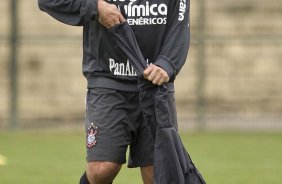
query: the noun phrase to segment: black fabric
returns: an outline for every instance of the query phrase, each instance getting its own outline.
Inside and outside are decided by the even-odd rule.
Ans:
[[[142,111],[139,105],[139,92],[130,92],[104,88],[94,88],[88,90],[86,105],[86,116],[85,127],[86,135],[87,157],[87,161],[108,161],[123,164],[126,162],[126,150],[130,144],[130,149],[131,161],[129,165],[132,167],[137,167],[153,165],[153,157],[152,153],[154,149],[154,143],[148,127],[142,117]],[[97,132],[95,135],[95,144],[92,145],[93,141],[93,136],[89,136],[89,130],[95,125]]]
[[[172,83],[186,60],[186,56],[189,48],[190,33],[189,16],[190,0],[155,0],[151,1],[145,0],[112,0],[106,2],[116,5],[131,27],[133,31],[143,56],[148,63],[152,63],[164,69],[168,74]],[[137,87],[137,79],[135,71],[129,59],[115,43],[108,31],[98,20],[98,13],[97,0],[38,0],[38,4],[40,9],[56,19],[68,25],[83,26],[83,58],[82,71],[88,82],[87,84],[88,88],[103,87],[120,90],[132,91],[136,91]]]
[[[98,13],[97,4],[97,0],[62,0],[58,1],[42,0],[38,0],[38,4],[40,9],[43,11],[47,12],[53,17],[63,23],[70,25],[77,26],[81,26],[90,21],[93,20]]]
[[[87,178],[86,172],[83,172],[85,173],[81,176],[79,184],[90,184],[90,183]]]
[[[167,85],[157,86],[147,81],[142,79],[142,73],[146,67],[146,63],[140,51],[133,32],[127,22],[114,27],[110,31],[118,46],[126,53],[135,69],[140,79],[139,81],[140,97],[140,104],[143,111],[144,119],[150,123],[152,134],[155,139],[154,152],[154,184],[205,184],[204,179],[194,165],[187,151],[185,150],[175,126],[173,125],[169,108],[167,94],[168,94]]]
[[[118,45],[126,54],[131,61],[131,63],[135,69],[136,73],[140,78],[143,74],[143,70],[147,67],[147,64],[140,50],[137,42],[133,32],[129,25],[125,22],[125,23],[118,24],[108,30],[108,31],[114,35],[113,39],[117,39],[115,40]],[[142,62],[139,61],[141,60]]]
[[[85,173],[81,176],[79,184],[90,184],[90,183],[87,178],[86,172],[83,172]],[[108,184],[114,184],[112,182]]]

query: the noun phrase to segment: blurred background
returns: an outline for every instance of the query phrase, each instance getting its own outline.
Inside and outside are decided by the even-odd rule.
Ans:
[[[282,3],[278,0],[270,0],[266,1],[258,0],[239,1],[225,0],[210,1],[206,0],[191,1],[191,45],[187,61],[176,81],[176,94],[178,109],[179,123],[183,128],[218,129],[224,128],[233,129],[282,129],[282,80],[281,76],[282,60]],[[75,125],[83,123],[84,113],[84,101],[86,90],[86,82],[81,72],[82,50],[82,28],[64,25],[39,10],[35,0],[16,0],[16,5],[12,5],[13,0],[1,0],[0,7],[0,129],[6,129],[10,127],[27,128],[47,126]]]
[[[190,148],[190,152],[209,183],[242,183],[269,184],[281,182],[282,158],[282,89],[282,1],[278,0],[215,0],[191,0],[191,44],[187,61],[176,80],[176,96],[179,124],[185,144]],[[26,180],[26,183],[57,183],[74,183],[83,171],[84,157],[84,137],[83,133],[84,121],[86,82],[81,72],[82,58],[82,28],[64,25],[39,10],[36,0],[0,0],[0,6],[0,183],[16,183],[11,173],[16,170],[23,174],[20,181]],[[45,166],[62,177],[52,180],[49,171],[26,170],[32,157],[34,162]],[[67,167],[59,167],[67,162],[80,167]],[[120,178],[120,184],[141,182],[129,182]],[[53,160],[58,158],[49,155],[59,156],[55,166]],[[39,129],[49,131],[42,134]],[[64,147],[71,144],[76,146],[70,147]],[[18,148],[23,153],[17,153]],[[6,165],[6,171],[1,166]],[[34,172],[39,176],[33,177]],[[47,177],[41,176],[43,172]],[[266,157],[268,161],[263,161]]]

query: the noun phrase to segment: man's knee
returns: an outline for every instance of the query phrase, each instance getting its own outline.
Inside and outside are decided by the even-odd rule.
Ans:
[[[87,165],[87,177],[91,184],[110,184],[114,179],[118,173],[121,167],[119,164],[111,162],[100,162],[94,161],[96,162],[89,162]]]

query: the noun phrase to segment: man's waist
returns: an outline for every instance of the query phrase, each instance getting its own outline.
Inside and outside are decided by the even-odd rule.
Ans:
[[[100,87],[101,88],[107,88],[125,91],[137,92],[139,91],[138,87],[138,83],[137,80],[135,81],[122,80],[109,77],[99,76],[86,76],[88,83],[87,87],[90,88]],[[174,83],[170,82],[168,84],[168,91],[170,92],[174,92]]]

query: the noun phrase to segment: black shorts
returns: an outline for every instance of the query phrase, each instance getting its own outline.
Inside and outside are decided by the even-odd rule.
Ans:
[[[105,161],[114,162],[120,164],[124,164],[126,161],[126,151],[128,146],[130,146],[130,152],[129,167],[141,167],[153,165],[153,158],[154,142],[148,125],[144,122],[141,109],[139,105],[139,96],[138,92],[130,92],[104,88],[96,88],[88,90],[86,102],[86,124],[85,122],[86,134],[87,160],[88,162],[95,161]],[[175,102],[173,93],[169,93],[169,101],[174,123],[177,124],[176,119]]]

